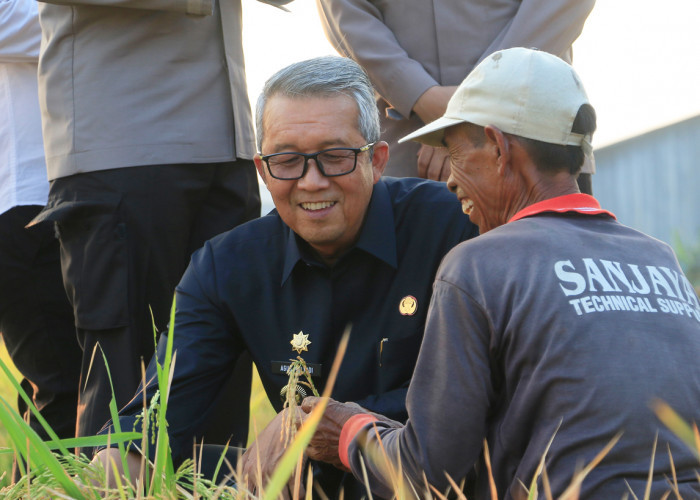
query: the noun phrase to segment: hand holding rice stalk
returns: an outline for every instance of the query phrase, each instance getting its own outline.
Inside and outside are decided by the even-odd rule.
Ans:
[[[257,498],[276,499],[281,495],[285,498],[298,498],[303,495],[304,488],[301,483],[301,472],[306,459],[305,450],[318,425],[335,382],[339,368],[347,347],[350,330],[348,325],[343,335],[323,392],[324,403],[319,405],[310,415],[306,416],[300,426],[302,412],[300,405],[302,400],[297,388],[307,387],[314,395],[318,395],[305,362],[301,356],[291,362],[288,372],[289,379],[286,388],[294,387],[293,391],[283,389],[285,400],[284,408],[260,434],[239,461],[242,465],[240,474],[248,488],[248,494],[253,494]],[[291,342],[294,349],[300,354],[310,343],[307,336],[300,331]],[[311,491],[311,473],[307,479],[306,491]]]
[[[292,441],[296,433],[297,426],[295,415],[303,400],[307,395],[304,385],[309,389],[312,395],[318,397],[319,394],[314,385],[309,371],[305,361],[300,355],[294,360],[290,360],[291,362],[288,372],[288,384],[282,388],[280,395],[284,398],[284,409],[287,409],[285,424],[281,429],[281,435],[280,439],[284,442],[285,447]],[[289,390],[290,387],[295,390]],[[305,380],[302,380],[302,375]]]

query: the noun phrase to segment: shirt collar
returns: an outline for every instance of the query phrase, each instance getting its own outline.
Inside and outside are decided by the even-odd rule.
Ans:
[[[547,212],[563,213],[574,212],[585,215],[606,215],[616,219],[616,216],[611,212],[602,209],[598,201],[592,196],[580,193],[575,193],[556,197],[549,199],[530,205],[516,213],[508,222],[512,222],[527,217]]]
[[[380,179],[374,186],[368,207],[366,217],[362,227],[358,241],[353,248],[358,248],[383,261],[394,268],[398,267],[397,260],[396,239],[393,209],[387,186]],[[303,256],[307,254],[300,246],[305,244],[301,238],[290,230],[285,250],[285,257],[281,283],[286,281],[294,268],[299,261],[309,261]]]

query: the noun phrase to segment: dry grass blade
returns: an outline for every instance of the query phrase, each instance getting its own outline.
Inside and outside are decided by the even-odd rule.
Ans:
[[[538,494],[537,481],[545,467],[545,463],[547,455],[550,449],[554,439],[558,432],[564,419],[560,419],[541,457],[534,475],[532,479],[528,493],[528,499],[534,499],[538,498]]]
[[[452,478],[449,474],[446,474],[447,479],[450,484],[454,490],[459,500],[466,500],[466,496],[464,494],[462,490]]]
[[[141,361],[141,387],[143,387],[142,394],[142,413],[145,419],[148,412],[148,400],[146,388],[147,387],[146,380],[146,368],[143,359]],[[142,454],[141,456],[139,472],[139,482],[145,485],[145,489],[148,489],[148,482],[150,479],[146,473],[146,467],[147,457]],[[142,429],[141,450],[148,450],[148,428],[145,421]],[[141,498],[142,494],[140,489],[138,492],[138,498]]]
[[[654,440],[651,459],[650,464],[645,492],[644,496],[644,500],[649,500],[650,496],[654,470],[655,456],[658,439],[658,431]]]
[[[427,477],[424,471],[422,473],[423,483],[425,487],[424,492],[424,496],[425,500],[433,500],[432,496],[430,492],[431,488],[431,486],[428,482]],[[438,495],[440,500],[445,497],[441,493],[437,492],[437,496]]]
[[[497,490],[493,476],[492,466],[491,463],[489,450],[487,442],[485,438],[484,443],[484,457],[488,474],[490,493],[492,500],[498,500]]]
[[[667,442],[667,451],[672,474],[672,481],[671,486],[672,490],[675,495],[677,500],[682,500],[678,486],[675,465],[671,451],[670,446]]]
[[[393,490],[398,491],[400,480],[399,476],[400,472],[395,469],[392,464],[382,440],[378,438],[378,443],[381,454],[381,463],[377,455],[376,450],[365,449],[365,452],[370,460],[382,468],[382,475],[385,477],[389,477]],[[363,462],[363,472],[365,477],[365,481],[368,492],[369,490],[369,484],[366,475],[365,465]],[[376,424],[373,423],[373,429],[376,435],[377,433],[377,429]]]
[[[86,390],[90,375],[96,354],[97,349],[100,343],[96,343],[93,347],[93,349],[91,355],[90,361],[87,372],[85,378],[85,384],[82,389],[82,393]]]
[[[297,466],[295,470],[293,496],[293,500],[299,500],[299,495],[301,483],[301,477],[302,469],[304,458],[303,454],[300,454],[297,460]]]
[[[542,471],[542,480],[544,492],[546,500],[553,500],[553,496],[552,494],[551,487],[548,476],[546,466],[545,466]]]
[[[372,493],[370,488],[369,481],[366,468],[364,461],[365,460],[360,460],[360,463],[363,477],[364,485],[365,485],[368,496],[368,500],[373,500]]]
[[[587,476],[603,459],[616,444],[622,436],[622,432],[618,432],[611,440],[593,459],[584,469],[575,475],[569,487],[564,492],[560,498],[560,500],[568,500],[578,498],[581,485],[583,481]]]
[[[313,496],[313,471],[311,467],[308,467],[307,472],[306,487],[306,491],[305,500],[312,500]]]
[[[659,419],[691,449],[698,459],[700,459],[700,436],[698,433],[697,425],[693,424],[693,428],[687,423],[666,403],[659,399],[655,399],[651,404],[652,408]]]
[[[388,481],[397,498],[405,499],[409,493],[413,494],[412,498],[420,498],[414,487],[405,477],[403,473],[400,451],[397,451],[396,466],[393,465],[394,463],[390,458],[382,440],[378,438],[376,447],[370,447],[367,443],[363,447],[366,458],[378,467],[380,475]],[[378,430],[375,423],[373,423],[373,431],[378,437]],[[369,485],[365,479],[366,486],[369,492]],[[365,466],[364,461],[362,463],[363,469]]]
[[[413,494],[413,498],[421,499],[422,498],[418,493],[415,486],[412,482],[408,482],[408,486],[409,485],[411,489],[411,493]]]
[[[627,481],[626,479],[625,482],[625,483],[630,493],[634,499],[635,500],[639,500],[638,498]]]
[[[447,499],[446,495],[443,494],[432,485],[431,485],[426,482],[426,483],[428,486],[438,498],[440,500],[447,500]]]
[[[315,483],[313,483],[313,487],[316,494],[321,500],[330,500],[329,498],[326,494],[322,489],[319,484]],[[344,491],[342,488],[339,495],[339,500],[342,500],[344,497]],[[311,473],[311,477],[313,477],[312,471],[310,467],[309,470],[310,475]],[[309,490],[307,488],[307,495]]]

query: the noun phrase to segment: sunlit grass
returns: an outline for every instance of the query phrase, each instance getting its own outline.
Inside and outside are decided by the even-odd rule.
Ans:
[[[250,401],[250,424],[248,436],[248,445],[255,439],[255,430],[262,430],[273,419],[276,413],[265,392],[257,371],[254,365],[253,370],[253,377]],[[0,396],[12,404],[16,409],[17,392],[4,374],[0,373]],[[12,465],[12,457],[7,454],[0,454],[0,488],[4,487],[9,485]],[[0,336],[0,360],[6,364],[17,380],[21,380],[21,375],[12,362]],[[5,426],[0,426],[0,448],[6,448],[11,447]]]
[[[16,407],[17,392],[4,374],[0,373],[0,395],[7,401],[12,403],[14,408]],[[9,484],[12,465],[12,457],[8,455],[0,455],[0,484],[0,488]],[[0,360],[6,364],[17,380],[21,380],[21,376],[13,364],[7,351],[4,343],[0,336]],[[0,448],[9,447],[10,445],[8,436],[4,426],[0,426]]]
[[[145,404],[141,420],[143,427],[143,434],[120,429],[114,396],[109,404],[115,431],[112,435],[59,440],[34,406],[31,411],[52,439],[44,443],[5,398],[0,398],[0,422],[7,438],[7,447],[0,452],[3,456],[21,455],[21,480],[13,486],[4,485],[0,491],[0,497],[6,500],[17,500],[27,498],[70,498],[77,499],[100,498],[117,499],[136,498],[161,499],[198,498],[215,499],[276,498],[286,484],[315,429],[324,409],[321,404],[310,416],[289,446],[279,465],[258,496],[249,495],[243,489],[237,491],[223,483],[219,485],[204,479],[197,472],[197,456],[174,470],[165,420],[171,381],[177,356],[172,349],[173,335],[170,331],[164,362],[157,364],[158,392],[149,404]],[[111,445],[119,445],[121,463],[108,465],[105,471],[100,464],[91,464],[87,456],[75,457],[67,448]],[[126,441],[130,441],[144,451],[140,475],[131,478],[126,465]],[[22,390],[14,373],[0,359],[0,369],[9,385],[21,393],[27,404],[31,404],[28,397]],[[224,461],[223,454],[219,464],[223,476],[240,477],[240,471],[235,471]],[[331,390],[344,350],[341,350],[329,376],[327,391]],[[257,398],[254,407],[269,414],[271,407],[265,398]],[[156,436],[154,457],[148,457],[146,442],[150,435]],[[265,425],[269,415],[257,415],[254,426]],[[347,334],[340,344],[347,345]],[[118,465],[125,471],[123,475],[118,472]],[[102,355],[97,348],[93,356]],[[175,324],[172,315],[170,325]]]
[[[145,435],[117,431],[111,436],[41,442],[33,431],[19,416],[8,398],[15,390],[17,370],[0,373],[2,388],[0,403],[0,439],[18,453],[22,447],[30,450],[25,455],[30,465],[17,485],[9,486],[7,477],[0,486],[0,496],[3,500],[68,498],[81,499],[106,498],[110,500],[133,498],[148,500],[202,499],[271,500],[286,486],[321,416],[323,405],[319,405],[304,426],[300,428],[271,479],[253,495],[242,487],[238,490],[228,486],[203,479],[197,472],[198,456],[186,461],[178,470],[174,470],[168,444],[164,414],[172,371],[171,359],[167,357],[159,371],[159,409],[155,411],[154,420],[144,415],[144,421],[158,421],[157,428],[151,430],[157,435],[156,457],[151,457],[150,466],[143,462],[140,477],[119,476],[115,467],[105,472],[100,465],[92,465],[86,456],[76,457],[66,449],[76,446],[93,446],[130,439],[142,444]],[[399,500],[416,498],[428,500],[447,498],[446,493],[438,491],[426,481],[422,484],[412,484],[403,477],[401,463],[390,459],[380,441],[376,450],[365,449],[365,456],[384,471]],[[672,430],[700,457],[700,433],[696,424],[684,422],[666,403],[658,401],[652,405],[660,421]],[[256,375],[251,400],[251,428],[262,429],[275,414]],[[572,473],[571,485],[558,500],[578,500],[584,479],[615,445],[620,436],[616,436],[591,461]],[[540,466],[527,486],[521,485],[528,498],[553,500],[545,463],[547,454],[545,450]],[[243,484],[241,471],[233,468],[221,458],[218,479],[231,478],[236,482]],[[646,492],[638,498],[649,499],[656,449],[651,452]],[[681,499],[674,471],[669,483],[674,498]],[[450,479],[452,491],[461,499],[466,499],[459,484]],[[7,354],[0,352],[0,369],[7,370]],[[307,497],[314,488],[310,475],[305,481]],[[488,468],[491,473],[487,442],[483,444]],[[497,500],[500,496],[492,483],[491,500]],[[117,478],[116,486],[108,486],[107,477]],[[0,459],[11,459],[11,454],[2,453]],[[298,473],[294,484],[298,485],[303,479]],[[333,384],[330,379],[325,391],[329,391]],[[332,372],[337,374],[338,360]],[[172,363],[178,362],[173,354]],[[542,492],[537,490],[541,481]]]
[[[256,430],[263,430],[271,420],[275,417],[276,413],[265,392],[257,370],[253,365],[253,370],[252,385],[250,401],[250,413],[248,439],[248,446],[255,438]]]

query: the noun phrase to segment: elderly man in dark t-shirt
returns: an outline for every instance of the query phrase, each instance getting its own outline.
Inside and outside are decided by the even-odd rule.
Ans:
[[[468,498],[490,498],[495,487],[497,498],[529,498],[532,482],[555,498],[563,498],[576,473],[610,443],[615,445],[574,489],[577,498],[618,499],[631,493],[638,498],[700,497],[699,463],[689,447],[657,418],[652,408],[662,408],[662,400],[687,421],[699,421],[700,411],[700,303],[669,246],[621,224],[592,197],[578,192],[576,176],[586,154],[590,154],[590,139],[595,127],[595,114],[576,73],[568,64],[542,51],[519,48],[496,52],[481,63],[461,84],[443,117],[408,136],[429,144],[447,146],[453,168],[448,184],[482,235],[455,247],[445,258],[437,274],[423,342],[407,399],[408,420],[405,425],[367,412],[358,406],[331,401],[307,452],[309,456],[351,469],[356,478],[365,474],[374,493],[390,496],[397,478],[387,476],[383,456],[388,458],[420,492],[427,481],[441,489],[467,478]],[[321,401],[309,398],[301,406],[307,413]],[[490,463],[484,463],[484,439],[488,444]]]

